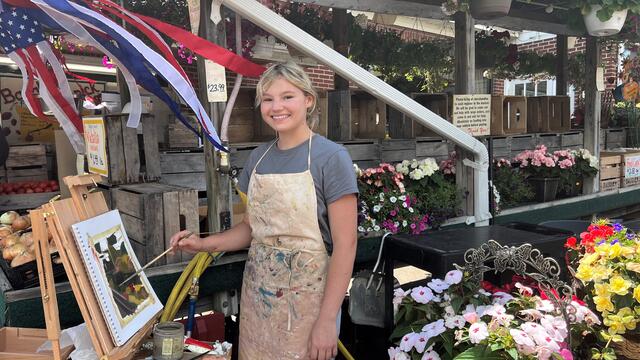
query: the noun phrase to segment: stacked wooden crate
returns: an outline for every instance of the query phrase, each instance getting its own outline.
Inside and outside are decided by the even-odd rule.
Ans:
[[[46,146],[41,144],[26,144],[20,145],[10,146],[8,157],[5,163],[7,169],[6,176],[7,182],[33,181],[40,180],[48,180]]]
[[[621,184],[621,177],[623,174],[622,154],[618,153],[614,153],[600,152],[600,191],[611,191],[620,188]]]
[[[180,121],[176,120],[174,124],[170,124],[167,126],[168,132],[168,145],[170,149],[197,148],[200,144],[199,137],[190,129]],[[195,129],[199,130],[199,126],[196,119],[193,117],[187,117],[190,126]]]
[[[527,132],[527,98],[522,96],[515,96],[493,95],[491,102],[491,135],[523,134]]]
[[[156,183],[122,185],[111,189],[111,199],[113,207],[119,209],[124,225],[133,248],[141,263],[145,263],[160,254],[168,248],[171,236],[181,230],[191,230],[195,235],[199,233],[198,197],[197,190]],[[186,261],[193,257],[186,253],[176,252],[158,261],[155,266],[165,264]]]

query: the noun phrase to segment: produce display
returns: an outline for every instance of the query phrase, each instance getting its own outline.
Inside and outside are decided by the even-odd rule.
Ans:
[[[30,217],[27,215],[21,215],[14,211],[10,211],[3,213],[0,217],[0,248],[2,252],[2,256],[11,267],[16,267],[35,260],[35,246],[31,229]],[[54,244],[50,242],[50,248],[52,253],[57,251]],[[49,233],[49,239],[51,242],[51,236]]]
[[[55,180],[44,180],[40,181],[30,181],[6,183],[0,183],[0,195],[28,194],[33,193],[38,193],[55,192],[59,191],[59,183]]]

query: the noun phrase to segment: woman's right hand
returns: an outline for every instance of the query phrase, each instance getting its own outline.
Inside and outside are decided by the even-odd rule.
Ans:
[[[173,235],[170,240],[170,245],[176,250],[187,251],[185,252],[196,253],[202,251],[203,243],[203,239],[196,235],[192,232],[188,230],[183,230]]]

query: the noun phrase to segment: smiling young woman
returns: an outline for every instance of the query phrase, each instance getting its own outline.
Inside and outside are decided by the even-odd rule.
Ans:
[[[247,215],[242,223],[223,233],[200,239],[194,236],[180,240],[186,233],[181,232],[172,237],[172,244],[186,251],[232,251],[250,247],[243,279],[240,314],[239,358],[243,360],[266,359],[330,359],[336,356],[341,304],[350,280],[356,251],[357,203],[358,189],[351,159],[345,148],[313,132],[317,94],[305,72],[293,63],[272,65],[262,76],[257,86],[256,104],[264,121],[277,132],[278,136],[274,141],[261,145],[252,152],[239,178],[240,189],[248,195]]]

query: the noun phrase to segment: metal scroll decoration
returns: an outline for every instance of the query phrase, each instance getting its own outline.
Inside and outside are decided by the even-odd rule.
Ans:
[[[531,244],[524,244],[518,247],[501,245],[494,240],[490,240],[476,249],[469,249],[464,253],[465,266],[454,265],[457,269],[463,272],[469,281],[476,282],[479,287],[486,271],[493,271],[499,274],[509,269],[519,275],[529,277],[536,281],[541,289],[560,311],[568,327],[577,320],[575,316],[576,308],[571,304],[573,292],[572,288],[560,279],[561,268],[557,261],[550,257],[546,257],[537,249],[533,248]]]

